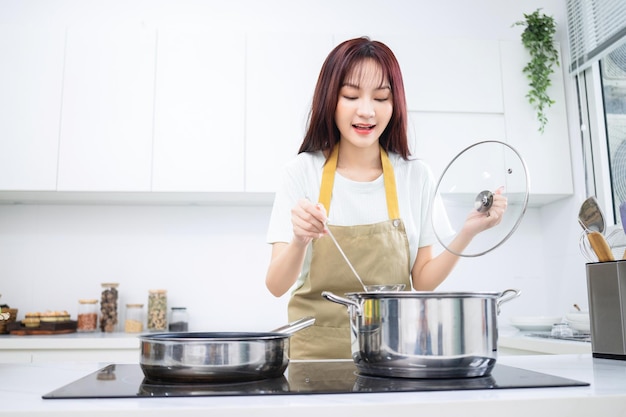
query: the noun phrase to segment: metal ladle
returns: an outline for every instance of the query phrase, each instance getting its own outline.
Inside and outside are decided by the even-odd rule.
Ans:
[[[405,288],[405,284],[377,285],[365,285],[363,281],[349,260],[336,239],[333,234],[329,227],[326,227],[329,236],[330,236],[336,247],[351,270],[361,285],[364,291],[367,292],[395,291],[401,291]]]

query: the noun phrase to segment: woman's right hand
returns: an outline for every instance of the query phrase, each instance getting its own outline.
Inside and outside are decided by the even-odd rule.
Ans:
[[[327,220],[326,211],[322,204],[315,204],[307,199],[301,199],[291,211],[291,218],[293,226],[294,240],[302,243],[307,244],[313,239],[322,237],[326,232],[326,224]]]

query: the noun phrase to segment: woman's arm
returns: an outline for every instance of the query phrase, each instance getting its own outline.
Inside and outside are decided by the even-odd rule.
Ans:
[[[312,203],[308,200],[302,198],[291,211],[291,217],[294,235],[290,243],[278,242],[273,244],[270,264],[266,276],[266,286],[274,296],[279,297],[286,293],[296,281],[301,271],[308,245],[314,238],[318,238],[325,234],[326,212],[323,206]]]
[[[432,246],[426,246],[418,249],[417,256],[411,272],[414,290],[432,291],[444,281],[450,273],[458,261],[459,257],[455,253],[462,253],[476,235],[481,232],[493,227],[500,223],[507,206],[507,198],[501,195],[502,190],[498,189],[494,195],[493,203],[488,213],[481,213],[477,211],[471,212],[465,222],[462,229],[448,246],[453,252],[445,250],[437,256],[433,258],[432,251]]]
[[[301,244],[293,239],[290,243],[278,242],[273,244],[270,264],[266,276],[266,285],[269,290],[274,296],[279,297],[286,293],[289,289],[296,281],[301,271],[306,251],[307,244]]]

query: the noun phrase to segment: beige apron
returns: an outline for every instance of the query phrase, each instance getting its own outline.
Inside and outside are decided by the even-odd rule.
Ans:
[[[320,359],[351,358],[350,322],[346,306],[325,300],[321,295],[321,291],[330,291],[341,296],[350,292],[363,292],[362,287],[341,255],[329,236],[313,240],[312,257],[309,274],[305,279],[303,285],[293,293],[288,305],[288,314],[290,322],[305,316],[313,316],[317,319],[314,325],[296,333],[290,339],[290,357],[294,359]],[[394,172],[386,152],[381,147],[381,158],[388,211],[390,220],[374,224],[351,226],[329,226],[346,255],[366,285],[377,284],[406,284],[406,290],[411,289],[410,276],[410,257],[408,241],[404,225],[400,218]],[[321,183],[319,201],[330,214],[330,204],[338,156],[338,147],[336,145],[324,167]]]

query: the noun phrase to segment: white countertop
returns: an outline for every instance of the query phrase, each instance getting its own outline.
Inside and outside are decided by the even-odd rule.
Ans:
[[[126,416],[149,416],[154,417],[175,415],[179,417],[216,415],[223,416],[266,416],[270,417],[289,416],[345,416],[416,415],[502,417],[555,416],[580,417],[594,415],[609,417],[626,415],[626,362],[592,358],[590,354],[573,355],[503,356],[498,359],[499,363],[591,383],[586,387],[508,389],[484,390],[367,394],[299,395],[236,397],[156,398],[139,398],[84,400],[43,400],[40,396],[104,367],[105,363],[0,364],[0,416],[75,416],[79,415],[106,416],[116,413]]]
[[[532,334],[538,332],[518,331],[501,332],[498,338],[498,348],[502,354],[508,351],[525,352],[528,354],[584,354],[593,352],[591,342],[580,341],[562,340],[532,336]]]

